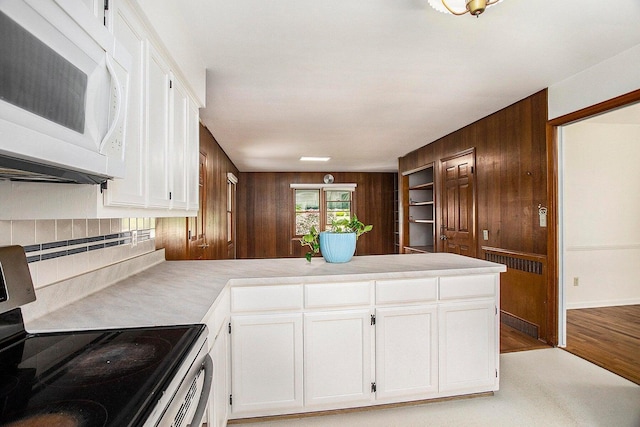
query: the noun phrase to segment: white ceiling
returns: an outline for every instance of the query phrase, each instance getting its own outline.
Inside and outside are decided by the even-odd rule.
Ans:
[[[505,0],[476,19],[468,15],[456,17],[434,11],[424,0],[190,0],[179,3],[207,69],[207,104],[200,117],[240,171],[397,171],[397,158],[409,152],[640,43],[640,0],[599,1],[595,0]],[[310,164],[297,160],[302,156],[332,156],[328,163]]]

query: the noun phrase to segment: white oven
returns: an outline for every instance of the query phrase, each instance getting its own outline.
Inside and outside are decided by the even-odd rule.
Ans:
[[[116,40],[80,0],[0,0],[0,113],[0,168],[29,171],[32,164],[78,172],[91,176],[87,183],[102,182],[108,178],[124,176],[124,158],[126,103],[131,56]]]
[[[208,352],[206,336],[207,330],[205,329],[197,343],[193,347],[149,417],[144,423],[144,427],[200,427],[209,401],[212,387],[213,371],[213,362]]]

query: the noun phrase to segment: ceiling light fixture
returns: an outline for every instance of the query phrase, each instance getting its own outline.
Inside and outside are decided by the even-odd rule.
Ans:
[[[486,7],[502,1],[503,0],[428,0],[431,7],[438,11],[445,13],[450,13],[459,16],[468,13],[477,17],[485,11]],[[464,11],[458,11],[462,9],[464,7]]]
[[[330,160],[330,157],[314,157],[302,156],[304,157],[300,157],[300,161],[325,162]]]

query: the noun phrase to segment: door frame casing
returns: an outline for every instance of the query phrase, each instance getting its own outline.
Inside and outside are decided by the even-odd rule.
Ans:
[[[560,246],[562,229],[558,225],[561,219],[559,214],[560,208],[560,191],[559,184],[561,176],[559,170],[560,166],[559,161],[559,127],[599,114],[629,105],[640,101],[640,89],[628,93],[547,121],[546,130],[547,160],[547,187],[549,204],[548,215],[549,219],[548,223],[549,227],[547,245],[548,279],[547,291],[548,311],[547,316],[549,326],[548,330],[553,345],[564,345],[566,337],[564,336],[566,315],[564,304],[560,304],[564,290],[565,284],[560,274],[560,269],[563,260]]]

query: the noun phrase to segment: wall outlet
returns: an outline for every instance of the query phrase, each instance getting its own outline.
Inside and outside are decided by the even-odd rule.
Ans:
[[[133,230],[132,232],[131,230],[131,247],[133,247],[137,246],[138,241],[137,234],[137,230]]]
[[[483,229],[483,238],[485,241],[489,240],[489,231],[485,229],[484,231]]]
[[[573,286],[579,286],[579,279],[578,277],[574,277],[573,280]]]

